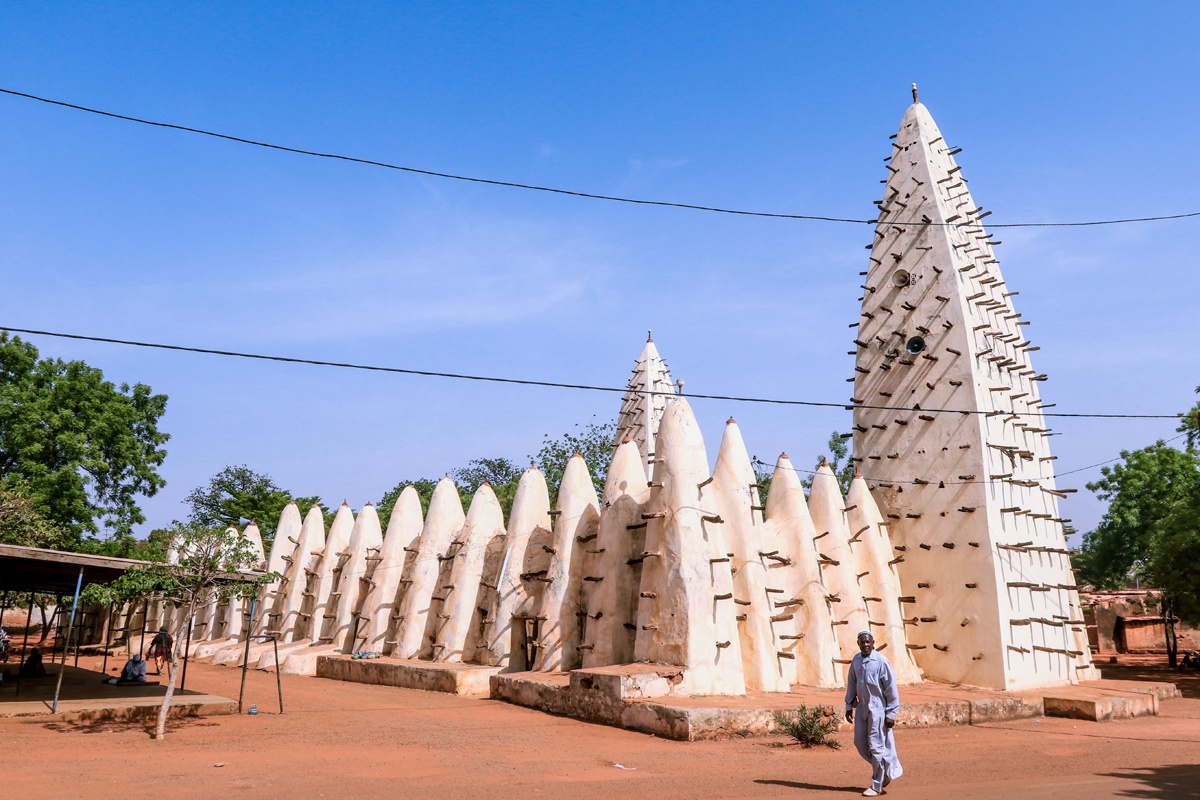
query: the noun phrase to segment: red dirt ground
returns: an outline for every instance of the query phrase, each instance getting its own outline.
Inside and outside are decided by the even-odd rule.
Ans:
[[[410,797],[501,800],[546,797],[598,800],[633,798],[676,799],[854,797],[865,785],[869,771],[854,751],[849,732],[839,734],[843,750],[808,750],[784,745],[783,737],[683,743],[552,716],[490,700],[284,676],[285,716],[275,715],[275,675],[251,671],[246,698],[260,707],[259,715],[221,716],[174,722],[165,741],[151,741],[146,725],[76,725],[40,718],[0,719],[4,795],[17,797],[228,798]],[[1163,703],[1161,717],[1098,724],[1058,719],[1028,720],[983,726],[898,730],[898,745],[907,774],[889,788],[888,797],[903,798],[1156,798],[1200,797],[1200,676],[1168,672],[1152,657],[1106,670],[1106,677],[1174,680],[1187,696]],[[241,671],[193,663],[189,668],[188,687],[236,698]],[[85,655],[79,666],[93,667],[100,659]]]

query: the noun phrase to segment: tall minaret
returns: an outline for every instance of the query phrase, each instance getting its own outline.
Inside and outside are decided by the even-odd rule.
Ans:
[[[643,460],[643,466],[647,474],[652,474],[653,448],[663,411],[674,390],[667,365],[659,355],[652,337],[648,335],[646,344],[638,358],[621,405],[614,441],[614,450],[629,437],[636,443]]]
[[[898,561],[909,646],[927,678],[1004,689],[1071,682],[1098,677],[1092,667],[1057,503],[1058,497],[1039,387],[1046,378],[1031,366],[1029,339],[993,251],[994,241],[980,223],[987,214],[973,200],[954,156],[913,86],[913,99],[894,138],[862,300],[862,314],[856,336],[854,455],[886,518]]]

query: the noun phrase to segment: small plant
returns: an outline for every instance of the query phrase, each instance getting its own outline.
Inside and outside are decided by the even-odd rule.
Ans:
[[[810,709],[805,705],[801,705],[798,709],[791,711],[775,711],[773,716],[778,729],[806,748],[823,745],[840,750],[841,743],[832,737],[838,726],[838,722],[835,716],[829,714],[821,707]]]

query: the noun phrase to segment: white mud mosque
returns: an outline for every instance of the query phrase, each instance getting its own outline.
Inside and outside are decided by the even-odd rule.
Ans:
[[[727,422],[711,473],[706,444],[686,398],[677,393],[653,341],[646,342],[627,387],[603,497],[598,497],[582,456],[569,460],[552,509],[545,477],[532,467],[522,477],[507,521],[490,486],[481,486],[465,511],[449,477],[438,485],[424,515],[415,488],[406,488],[386,521],[368,504],[356,515],[343,504],[327,531],[321,509],[286,507],[265,566],[283,577],[260,590],[252,623],[248,603],[209,609],[198,622],[192,654],[226,664],[242,664],[245,633],[275,635],[283,672],[316,674],[319,656],[364,651],[437,665],[476,664],[490,673],[567,671],[622,665],[665,667],[676,695],[727,695],[843,685],[858,630],[871,630],[903,682],[935,681],[1007,690],[1074,683],[1095,678],[1057,502],[1059,497],[1033,353],[983,222],[954,156],[925,107],[914,101],[891,140],[885,189],[864,280],[861,317],[854,325],[853,459],[860,472],[844,497],[828,465],[816,471],[808,496],[790,459],[781,454],[764,498],[737,424]],[[274,666],[272,644],[257,641],[248,649],[251,666]],[[243,533],[261,545],[255,526]]]

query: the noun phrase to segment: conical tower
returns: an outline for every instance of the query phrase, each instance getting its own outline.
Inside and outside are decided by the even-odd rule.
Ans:
[[[992,248],[997,243],[980,222],[987,214],[973,199],[951,149],[913,88],[914,98],[895,136],[868,269],[856,337],[854,454],[886,518],[898,560],[909,646],[927,678],[1006,689],[1071,682],[1094,677],[1059,513],[1048,436],[1038,384],[1046,378],[1031,366],[1031,346]]]
[[[629,437],[636,443],[643,460],[643,467],[648,475],[652,473],[653,451],[660,421],[667,403],[675,391],[668,368],[658,352],[652,337],[648,336],[647,342],[638,358],[622,401],[614,441],[614,452]]]

